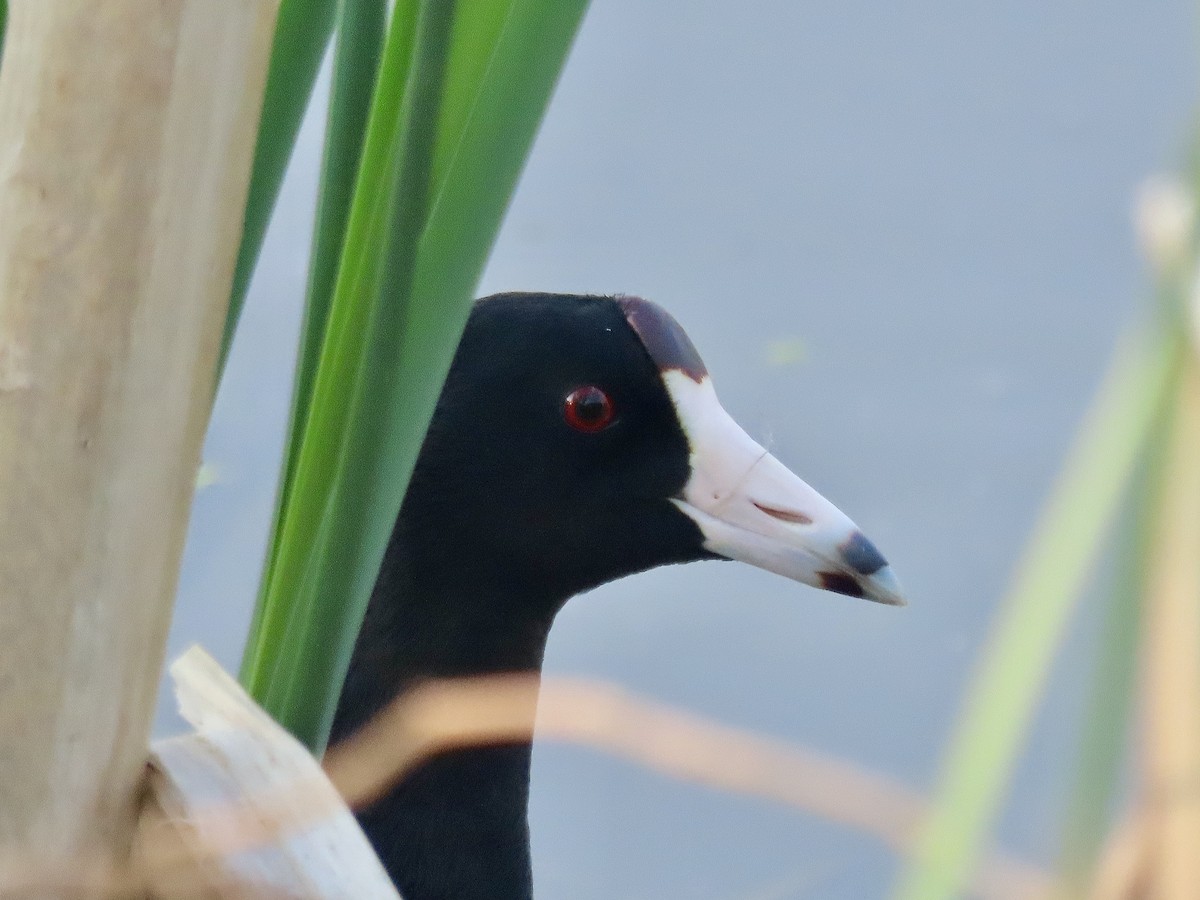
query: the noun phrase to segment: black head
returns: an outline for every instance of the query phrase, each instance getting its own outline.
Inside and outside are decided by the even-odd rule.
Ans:
[[[609,297],[514,293],[491,296],[477,303],[470,315],[405,501],[404,520],[420,523],[430,542],[423,553],[481,585],[500,580],[526,597],[560,601],[590,587],[648,567],[709,557],[700,528],[670,501],[681,494],[690,472],[688,443],[655,360],[629,320],[626,302]],[[408,542],[421,542],[421,535],[409,533]]]

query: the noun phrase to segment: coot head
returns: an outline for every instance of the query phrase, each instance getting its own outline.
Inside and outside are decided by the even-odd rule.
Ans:
[[[702,360],[681,327],[663,309],[641,298],[509,293],[480,300],[472,312],[431,426],[406,503],[406,515],[439,541],[425,551],[482,584],[500,578],[519,595],[555,603],[593,586],[653,566],[709,558],[739,559],[815,586],[893,604],[901,603],[899,588],[883,557],[848,518],[754,442],[722,409]]]

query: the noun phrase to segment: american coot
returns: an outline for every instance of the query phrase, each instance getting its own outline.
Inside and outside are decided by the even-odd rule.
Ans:
[[[539,671],[552,619],[568,598],[605,582],[655,566],[705,559],[736,559],[832,591],[896,605],[904,602],[888,563],[849,519],[750,438],[720,406],[702,360],[681,327],[662,308],[640,298],[516,293],[488,297],[475,304],[448,376],[385,556],[337,711],[332,740],[344,739],[408,686],[428,677]],[[516,900],[532,896],[526,813],[531,747],[525,743],[450,752],[428,762],[358,817],[405,900]]]

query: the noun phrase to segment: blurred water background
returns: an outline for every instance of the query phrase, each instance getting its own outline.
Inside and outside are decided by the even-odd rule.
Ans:
[[[801,742],[927,789],[1005,580],[1119,331],[1149,305],[1128,213],[1142,178],[1182,160],[1197,85],[1192,5],[1178,0],[1143,3],[1015,0],[1002,4],[857,0],[836,3],[594,0],[499,240],[479,293],[513,289],[642,294],[671,308],[703,354],[727,409],[784,461],[856,519],[893,562],[912,600],[902,611],[817,592],[742,565],[710,563],[660,570],[606,586],[567,605],[551,636],[545,671],[597,676],[736,725]],[[535,751],[531,809],[536,884],[542,900],[866,898],[884,894],[896,862],[875,840],[791,811],[682,784],[584,749],[540,744]],[[255,593],[272,505],[303,291],[322,124],[318,109],[307,120],[223,383],[205,453],[214,482],[197,495],[170,650],[198,640],[236,670]],[[1078,618],[1033,733],[998,835],[1005,847],[1039,863],[1053,862],[1100,591],[1093,591]],[[158,730],[177,727],[164,698]]]

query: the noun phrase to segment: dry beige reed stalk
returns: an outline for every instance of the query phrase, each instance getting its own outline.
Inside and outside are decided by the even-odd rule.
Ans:
[[[428,683],[399,698],[353,738],[330,751],[323,764],[331,782],[353,806],[369,802],[430,755],[454,748],[528,740],[536,727],[538,738],[567,741],[605,750],[671,776],[782,803],[869,834],[897,852],[907,851],[927,806],[915,791],[848,763],[787,743],[702,719],[694,715],[641,699],[612,685],[580,680],[510,675]],[[71,874],[28,863],[0,867],[0,897],[33,897],[50,886],[79,897],[291,897],[227,875],[222,864],[227,858],[268,848],[338,811],[322,799],[328,785],[291,782],[270,786],[239,803],[218,803],[192,810],[184,823],[153,805],[147,810],[133,863],[122,871],[73,867]],[[1052,879],[1031,866],[995,853],[982,866],[974,884],[974,895],[992,900],[1030,900],[1051,895]]]

